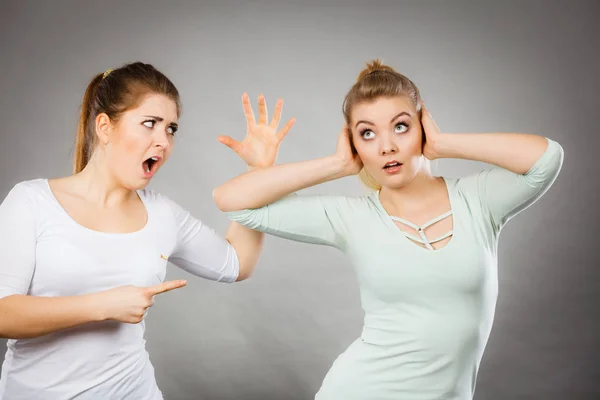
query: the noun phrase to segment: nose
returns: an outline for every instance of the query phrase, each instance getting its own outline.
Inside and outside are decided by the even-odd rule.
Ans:
[[[396,153],[398,149],[396,145],[389,135],[385,135],[382,140],[380,149],[381,155],[387,155]]]
[[[168,133],[167,133],[163,131],[158,131],[157,129],[157,134],[155,140],[155,147],[160,147],[164,149],[168,148],[171,144],[170,142]]]

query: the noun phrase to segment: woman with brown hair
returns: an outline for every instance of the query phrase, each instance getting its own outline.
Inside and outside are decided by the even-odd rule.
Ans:
[[[419,91],[412,81],[378,61],[369,63],[345,98],[343,109],[346,124],[340,134],[335,154],[324,158],[270,167],[245,173],[214,190],[215,203],[235,221],[256,230],[292,240],[336,247],[348,255],[357,274],[365,316],[362,334],[333,364],[316,396],[318,400],[472,399],[478,368],[492,325],[497,295],[497,244],[501,229],[511,218],[541,197],[555,181],[563,162],[563,150],[559,144],[545,137],[522,133],[466,134],[442,134],[423,104]],[[355,197],[332,195],[291,195],[298,190],[357,173],[373,193]],[[429,159],[458,158],[490,163],[498,167],[460,178],[439,177],[432,174]],[[226,136],[220,140],[244,157],[244,150],[232,139]]]
[[[0,337],[9,339],[0,382],[0,400],[102,399],[155,400],[162,399],[145,346],[144,318],[156,295],[186,285],[185,281],[163,282],[168,261],[196,276],[219,282],[233,282],[245,279],[251,275],[262,248],[262,234],[233,222],[223,238],[168,198],[146,187],[172,152],[180,111],[179,93],[171,81],[151,65],[137,62],[96,75],[89,84],[83,99],[76,147],[74,175],[56,179],[34,179],[16,184],[0,206],[0,253],[4,255],[0,267]],[[266,166],[275,161],[277,145],[262,146],[256,143],[246,147],[245,158],[250,168]],[[280,101],[273,117],[273,130],[278,125],[282,105]],[[282,128],[277,140],[282,139],[289,127]],[[266,107],[259,117],[266,120]]]

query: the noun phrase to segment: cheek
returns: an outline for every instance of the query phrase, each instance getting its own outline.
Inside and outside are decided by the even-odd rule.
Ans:
[[[144,140],[143,136],[135,132],[131,132],[121,136],[120,145],[121,152],[125,153],[131,156],[142,155],[147,149],[148,145],[147,140]]]
[[[354,144],[355,149],[357,154],[361,160],[365,165],[368,164],[378,156],[378,152],[376,146],[374,142],[367,142],[363,140],[359,142]]]
[[[418,156],[422,154],[422,134],[420,130],[413,130],[407,134],[404,138],[401,148],[405,154],[413,156]]]
[[[149,146],[143,135],[136,132],[127,131],[122,133],[111,142],[110,163],[118,169],[140,163],[147,151]]]

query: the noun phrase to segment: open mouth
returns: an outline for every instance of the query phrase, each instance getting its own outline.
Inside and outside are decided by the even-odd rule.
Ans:
[[[382,168],[385,169],[389,169],[399,167],[403,164],[396,161],[393,161],[388,163]]]
[[[157,166],[160,159],[159,157],[155,156],[144,161],[143,166],[144,172],[147,174],[153,174],[155,171]]]

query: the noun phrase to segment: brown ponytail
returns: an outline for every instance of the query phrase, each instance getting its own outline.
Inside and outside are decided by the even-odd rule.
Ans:
[[[82,100],[80,115],[77,131],[76,143],[74,161],[74,173],[78,173],[82,171],[87,164],[91,155],[91,151],[94,147],[95,141],[95,135],[91,134],[87,128],[89,124],[90,115],[93,108],[94,94],[103,77],[103,74],[98,74],[89,83]]]
[[[122,113],[140,104],[146,94],[161,94],[170,98],[176,103],[178,117],[181,109],[180,98],[178,91],[174,85],[166,76],[149,64],[135,62],[123,66],[117,69],[98,74],[90,81],[83,97],[81,107],[76,139],[74,161],[74,173],[79,173],[84,169],[90,160],[96,147],[97,139],[95,128],[95,121],[98,114],[105,113],[115,123]]]

